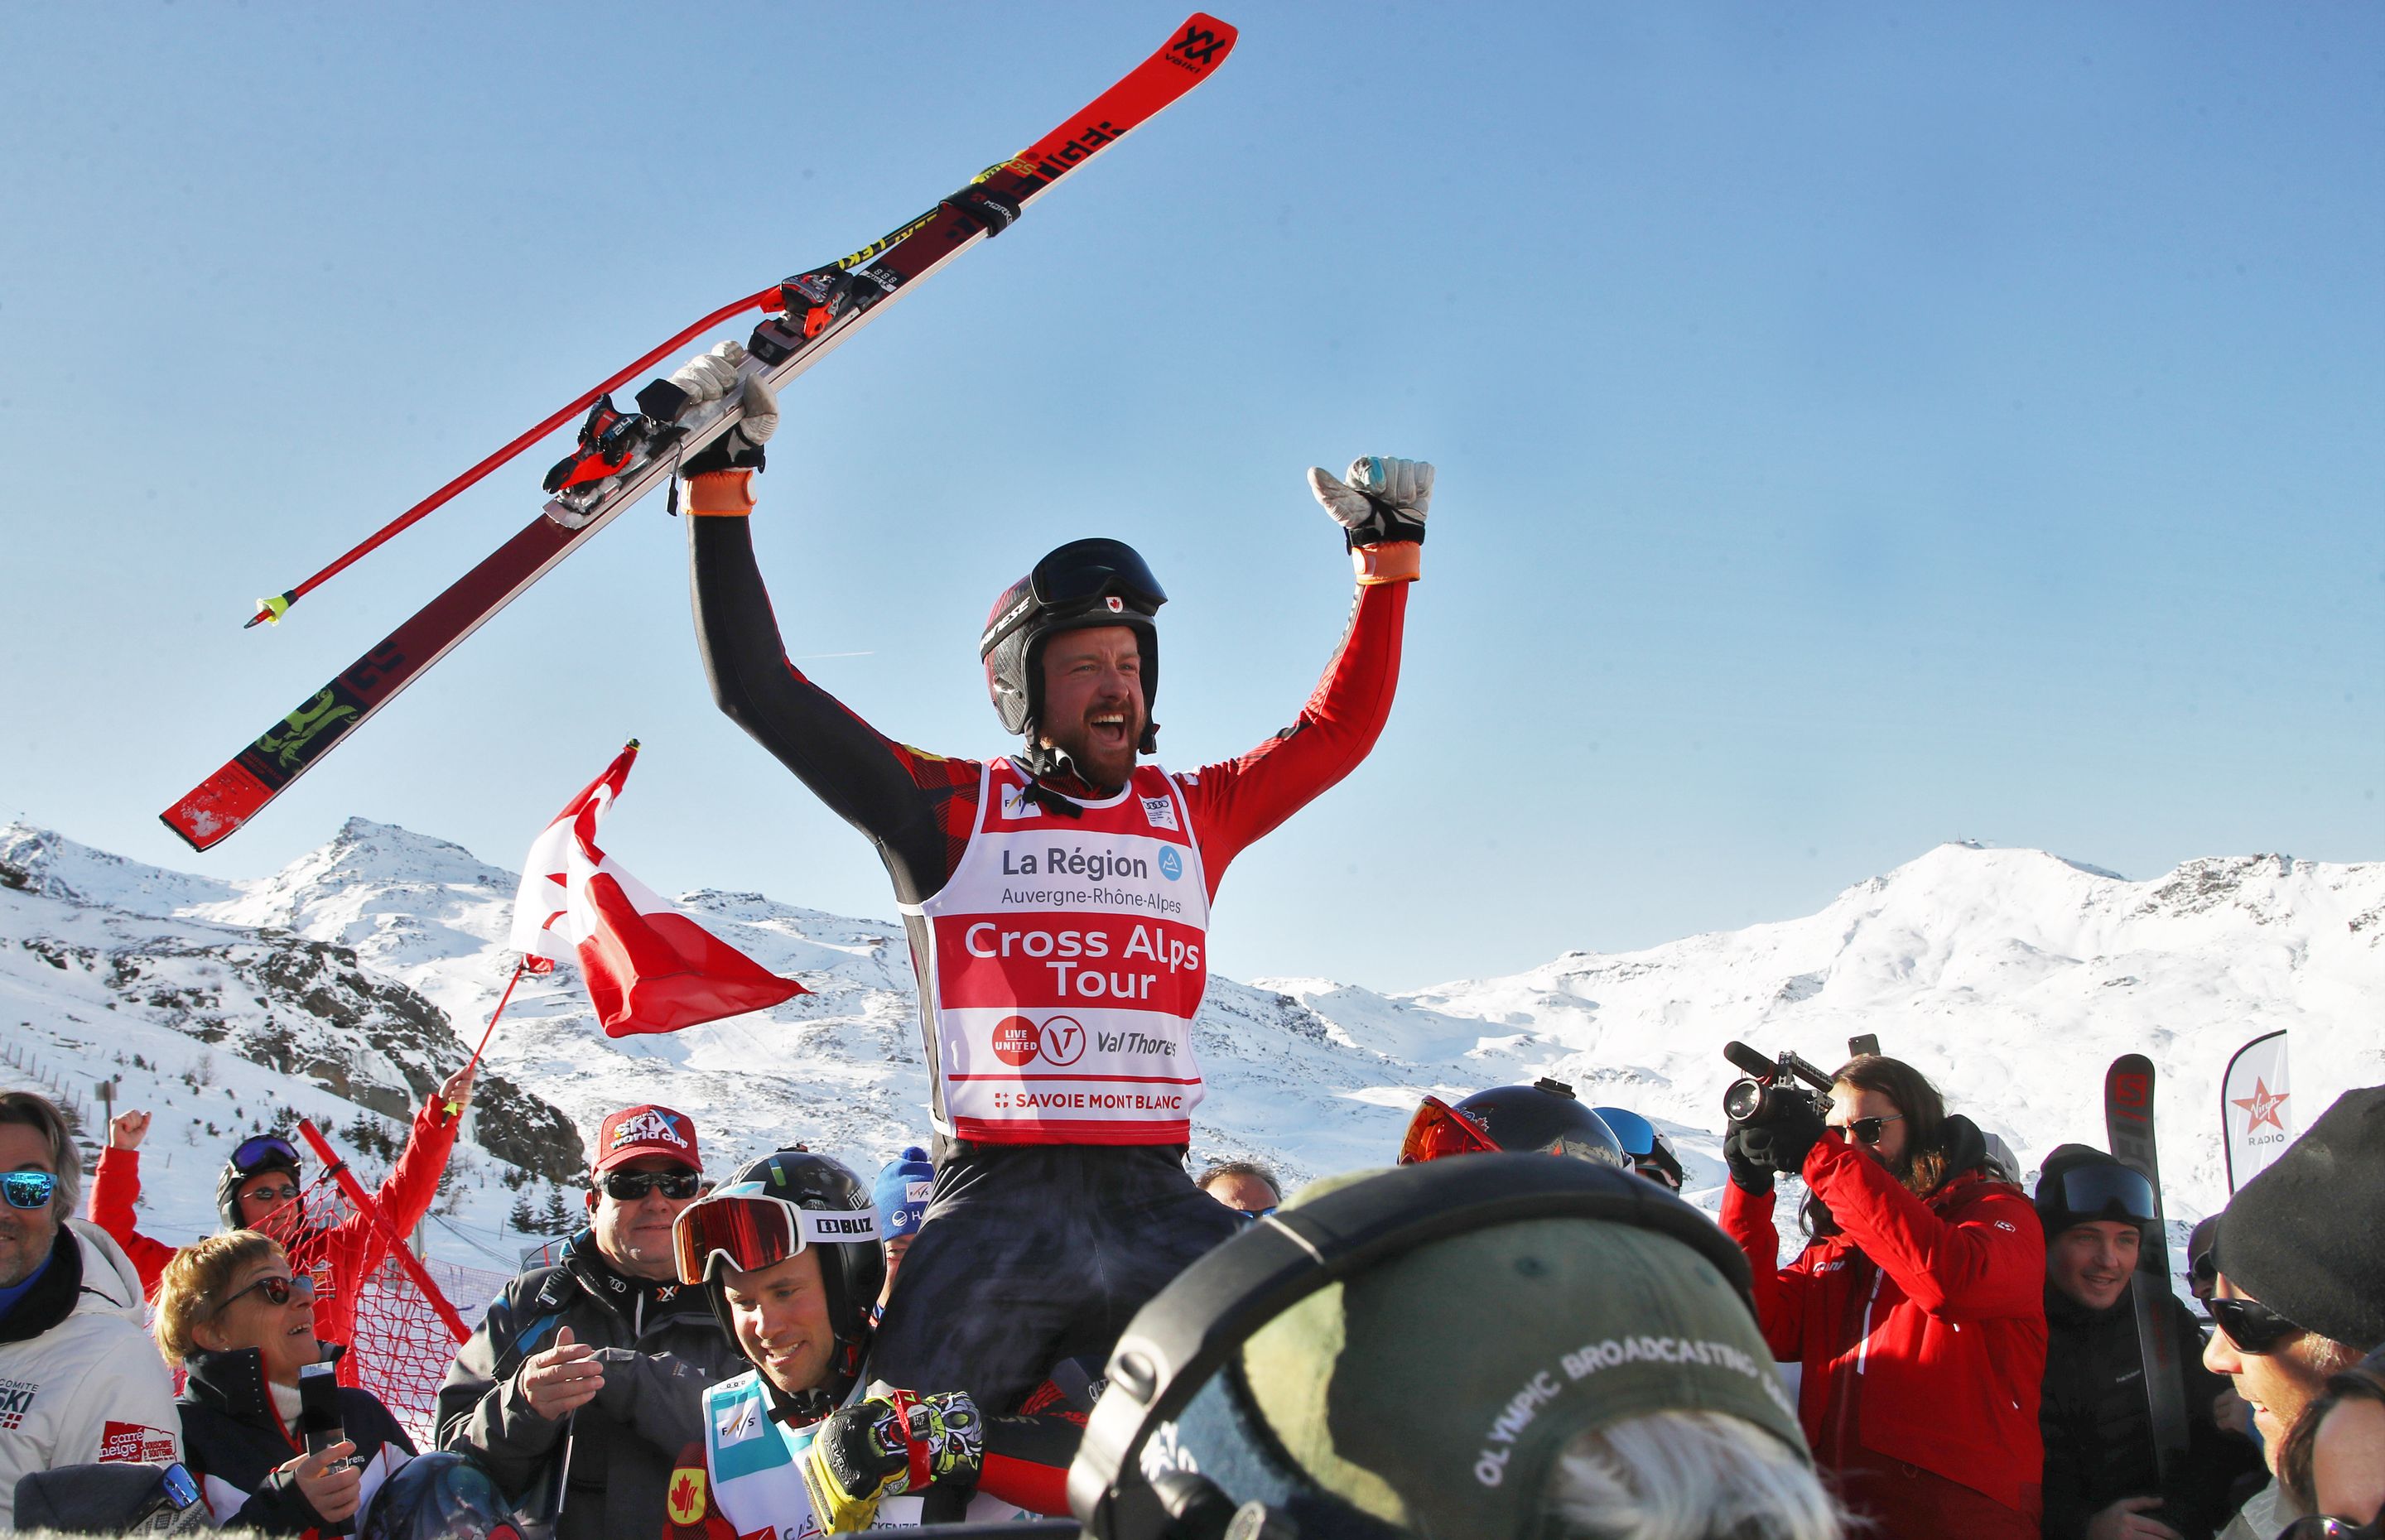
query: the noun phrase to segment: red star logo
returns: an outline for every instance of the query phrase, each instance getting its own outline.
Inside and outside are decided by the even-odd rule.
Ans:
[[[2284,1132],[2280,1112],[2291,1093],[2283,1092],[2273,1094],[2267,1090],[2264,1080],[2257,1077],[2254,1096],[2243,1099],[2230,1099],[2233,1105],[2244,1111],[2249,1118],[2245,1131],[2248,1135],[2266,1124],[2278,1129],[2280,1134]]]

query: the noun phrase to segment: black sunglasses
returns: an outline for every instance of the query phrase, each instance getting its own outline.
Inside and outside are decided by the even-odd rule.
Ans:
[[[2304,1334],[2306,1329],[2254,1300],[2215,1297],[2206,1302],[2215,1322],[2240,1350],[2258,1356],[2268,1356],[2292,1337]]]
[[[268,1186],[244,1189],[242,1196],[251,1199],[285,1203],[297,1199],[300,1190],[296,1186],[286,1184],[280,1186]]]
[[[279,1307],[288,1305],[293,1297],[300,1295],[311,1299],[316,1292],[312,1276],[301,1274],[294,1276],[274,1275],[260,1278],[226,1297],[209,1314],[219,1315],[240,1298],[252,1292],[261,1293],[269,1305]]]
[[[677,1201],[692,1199],[698,1196],[702,1180],[699,1174],[688,1171],[671,1172],[614,1172],[602,1176],[600,1186],[606,1194],[619,1202],[636,1202],[658,1187],[666,1198]]]
[[[1900,1113],[1853,1120],[1845,1124],[1834,1125],[1864,1146],[1876,1146],[1881,1138],[1885,1124],[1904,1120]]]

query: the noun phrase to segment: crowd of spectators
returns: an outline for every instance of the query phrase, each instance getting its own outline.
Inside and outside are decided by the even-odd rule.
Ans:
[[[1091,1534],[1210,1536],[1276,1515],[1304,1534],[1475,1534],[1823,1540],[1837,1536],[2042,1535],[2047,1540],[2304,1540],[2373,1534],[2385,1497],[2385,1087],[2347,1094],[2192,1236],[2188,1276],[2209,1323],[2158,1280],[2152,1185],[2121,1159],[2079,1143],[2048,1151],[2025,1191],[1981,1132],[1909,1063],[1862,1054],[1832,1074],[1828,1096],[1780,1099],[1725,1135],[1727,1179],[1715,1220],[1682,1203],[1671,1141],[1626,1109],[1583,1109],[1554,1080],[1421,1107],[1393,1171],[1310,1184],[1296,1195],[1257,1160],[1213,1162],[1192,1184],[1242,1220],[1231,1240],[1146,1307],[1146,1315],[1217,1309],[1242,1255],[1289,1238],[1324,1265],[1228,1335],[1230,1360],[1167,1427],[1175,1473],[1143,1449],[1160,1527],[1100,1509]],[[294,1195],[295,1161],[245,1144],[226,1165],[224,1231],[178,1249],[74,1217],[82,1166],[57,1109],[22,1091],[0,1101],[0,1528],[25,1478],[29,1510],[50,1515],[77,1471],[183,1471],[208,1521],[281,1536],[351,1534],[368,1513],[503,1510],[535,1534],[731,1539],[799,1509],[823,1530],[1068,1516],[1070,1456],[1097,1438],[1106,1354],[1049,1361],[1031,1394],[981,1406],[964,1386],[891,1386],[871,1377],[870,1338],[907,1246],[934,1215],[937,1167],[914,1146],[868,1181],[797,1147],[710,1184],[693,1120],[652,1104],[606,1117],[589,1172],[586,1229],[498,1294],[446,1374],[426,1465],[413,1435],[367,1390],[337,1390],[337,1442],[313,1448],[301,1435],[303,1380],[342,1353],[318,1278],[270,1223]],[[1330,1258],[1345,1215],[1380,1211],[1417,1231],[1351,1271]],[[2183,1447],[2166,1452],[2148,1389],[2153,1349],[2184,1385]],[[108,1212],[126,1228],[138,1128],[113,1147]],[[1801,1184],[1803,1247],[1784,1259],[1773,1211],[1779,1182]],[[1501,1188],[1550,1188],[1554,1216],[1490,1201]],[[430,1108],[417,1138],[453,1131]]]

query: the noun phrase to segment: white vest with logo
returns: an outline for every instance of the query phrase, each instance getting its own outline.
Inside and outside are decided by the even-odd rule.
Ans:
[[[978,823],[952,879],[925,903],[905,909],[926,919],[928,955],[921,968],[938,1075],[936,1126],[945,1134],[984,1143],[1164,1145],[1188,1142],[1190,1115],[1204,1095],[1190,1027],[1205,990],[1206,885],[1184,797],[1160,767],[1142,764],[1116,798],[1076,804],[1081,817],[1055,813],[1026,793],[1031,780],[1011,758],[990,763],[981,775]]]
[[[825,1533],[816,1518],[800,1468],[819,1424],[792,1427],[768,1416],[768,1399],[755,1371],[708,1386],[704,1397],[706,1469],[711,1509],[730,1524],[742,1539],[806,1540]],[[901,1495],[881,1500],[873,1528],[919,1527],[925,1497]],[[964,1517],[973,1522],[1009,1521],[1031,1516],[1016,1507],[980,1494],[972,1499]],[[703,1493],[669,1494],[670,1521],[692,1525],[700,1516]],[[861,1398],[858,1382],[847,1406]]]

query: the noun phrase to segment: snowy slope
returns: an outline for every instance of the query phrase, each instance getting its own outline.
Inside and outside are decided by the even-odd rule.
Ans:
[[[1195,1030],[1211,1092],[1195,1118],[1195,1158],[1255,1152],[1298,1178],[1389,1160],[1415,1098],[1555,1074],[1594,1100],[1633,1105],[1681,1136],[1694,1187],[1713,1201],[1727,1038],[1835,1063],[1847,1036],[1866,1031],[1927,1068],[1959,1109],[2006,1137],[2028,1165],[2066,1137],[2100,1142],[2101,1071],[2120,1051],[2145,1050],[2163,1067],[2164,1161],[2176,1216],[2189,1221],[2221,1202],[2216,1082],[2229,1052],[2257,1031],[2293,1027],[2295,1110],[2304,1124],[2345,1087],[2385,1081],[2385,865],[2327,865],[2271,856],[2204,860],[2142,883],[2032,851],[1948,845],[1847,891],[1818,914],[1617,956],[1572,952],[1530,973],[1390,996],[1327,980],[1215,981]],[[181,1158],[150,1176],[162,1230],[206,1226],[219,1128],[282,1100],[337,1123],[356,1114],[339,1097],[400,1106],[424,1074],[461,1061],[513,968],[503,944],[516,877],[453,844],[356,819],[322,847],[265,879],[228,882],[144,868],[37,829],[0,827],[0,1025],[55,1076],[83,1087],[135,1052],[160,1070],[129,1076],[127,1097],[162,1113],[152,1145]],[[681,900],[734,944],[814,991],[771,1011],[663,1037],[605,1039],[570,970],[524,981],[487,1054],[492,1071],[518,1087],[518,1124],[557,1108],[585,1135],[609,1108],[656,1099],[695,1117],[715,1169],[793,1138],[869,1168],[926,1134],[926,1087],[904,938],[896,924],[824,914],[761,896],[705,891]],[[567,1135],[523,1141],[478,1151],[455,1219],[427,1237],[432,1254],[480,1266],[522,1239],[505,1232],[506,1158],[568,1168]],[[290,1074],[256,1067],[305,1034],[305,987],[239,998],[272,962],[330,976],[342,1009],[388,1046],[335,1062],[318,1039]],[[212,1064],[213,1086],[187,1084],[199,1062]]]

